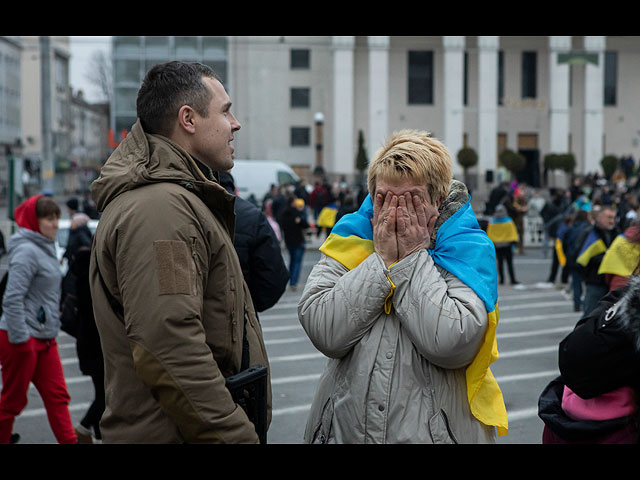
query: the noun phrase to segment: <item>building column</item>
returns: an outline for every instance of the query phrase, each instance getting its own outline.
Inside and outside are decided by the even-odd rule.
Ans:
[[[549,153],[562,154],[569,153],[569,96],[569,84],[570,80],[569,71],[570,67],[569,63],[558,64],[558,54],[563,53],[569,53],[571,49],[571,36],[549,36],[549,43],[550,52],[549,57]],[[553,170],[550,174],[554,176],[565,176],[564,172]],[[558,185],[556,179],[549,179],[550,185]]]
[[[478,176],[477,189],[480,196],[486,196],[492,187],[485,180],[487,170],[493,171],[495,180],[497,161],[497,121],[498,57],[499,36],[478,36],[478,164],[477,168]]]
[[[443,140],[450,153],[453,165],[453,174],[460,178],[463,171],[457,161],[457,155],[463,144],[464,117],[463,106],[464,64],[464,56],[465,36],[443,36],[444,58],[444,75],[443,79],[444,101],[444,133]]]
[[[390,40],[388,36],[368,36],[369,74],[369,127],[367,143],[368,145],[368,154],[371,161],[378,150],[389,136],[391,132],[388,131],[388,121],[389,109],[388,105],[389,87],[389,72],[388,68],[389,60],[389,50]]]
[[[586,61],[585,70],[584,128],[583,173],[602,172],[600,161],[603,156],[603,93],[604,71],[604,53],[606,41],[606,36],[584,36],[584,49],[586,54],[597,54],[597,64]]]
[[[331,116],[333,127],[333,153],[330,159],[325,159],[326,170],[333,173],[350,174],[355,171],[354,126],[354,53],[355,37],[351,36],[332,36],[333,60],[333,111]]]

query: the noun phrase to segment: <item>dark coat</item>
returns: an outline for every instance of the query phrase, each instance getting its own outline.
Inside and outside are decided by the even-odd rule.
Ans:
[[[70,262],[71,262],[77,250],[83,246],[91,246],[92,240],[92,233],[88,226],[84,225],[79,227],[74,228],[69,231],[69,235],[68,244],[64,256]]]
[[[280,218],[279,224],[280,222],[285,243],[289,247],[299,247],[305,245],[305,239],[304,232],[309,226],[304,211],[300,211],[291,205],[285,209]],[[297,222],[296,219],[300,219]]]
[[[240,197],[235,197],[235,210],[234,244],[241,266],[243,274],[251,295],[256,312],[261,312],[275,305],[285,291],[289,278],[289,274],[282,256],[279,242],[272,228],[263,212],[250,202]],[[219,172],[220,183],[229,193],[233,193],[235,189],[231,175]]]
[[[598,270],[606,252],[603,252],[590,259],[588,264],[584,267],[580,266],[580,272],[586,284],[595,285],[606,285],[605,274],[599,274]],[[578,239],[578,257],[583,245],[591,231],[594,231],[604,243],[607,249],[619,234],[617,228],[607,231],[602,230],[595,224],[592,229],[588,229],[582,232]]]
[[[83,246],[76,251],[74,260],[70,265],[70,271],[75,275],[75,285],[77,300],[78,323],[76,337],[76,346],[80,370],[84,375],[95,376],[102,375],[104,366],[99,334],[95,322],[89,280],[89,269],[91,253],[91,247]]]
[[[579,442],[604,443],[626,443],[637,441],[637,428],[638,412],[632,416],[600,421],[573,420],[562,411],[561,402],[563,389],[565,385],[581,398],[590,399],[625,386],[633,388],[636,393],[640,392],[640,299],[640,277],[631,278],[628,286],[621,287],[604,296],[594,310],[578,321],[573,331],[560,343],[558,363],[561,375],[549,384],[542,393],[539,400],[539,414],[546,426],[545,443]]]

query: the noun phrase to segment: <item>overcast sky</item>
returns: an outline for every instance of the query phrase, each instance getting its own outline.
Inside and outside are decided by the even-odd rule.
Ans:
[[[99,90],[87,80],[87,70],[93,52],[97,50],[102,50],[110,55],[111,47],[111,36],[97,36],[93,37],[87,36],[70,36],[71,51],[70,72],[70,83],[73,88],[73,91],[82,90],[85,98],[88,102],[94,102],[102,100]]]

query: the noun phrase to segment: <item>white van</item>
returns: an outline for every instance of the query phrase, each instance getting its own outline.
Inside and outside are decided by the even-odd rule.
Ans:
[[[261,205],[263,198],[269,191],[272,184],[278,185],[293,185],[300,181],[298,176],[289,165],[280,161],[256,160],[234,160],[234,166],[231,171],[238,194],[241,198],[248,199],[252,194],[259,206]]]

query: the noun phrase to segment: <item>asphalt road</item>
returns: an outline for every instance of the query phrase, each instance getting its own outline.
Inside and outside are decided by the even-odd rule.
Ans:
[[[498,329],[499,360],[493,364],[492,370],[502,389],[509,417],[509,434],[498,439],[498,443],[541,444],[542,423],[537,415],[538,394],[557,373],[557,348],[559,343],[572,328],[579,317],[573,310],[569,297],[559,288],[543,288],[536,283],[546,280],[551,260],[543,258],[540,249],[532,249],[515,256],[516,273],[525,288],[517,290],[509,285],[499,286],[500,319]],[[272,369],[273,417],[269,435],[269,444],[300,444],[302,440],[307,414],[314,395],[316,383],[327,361],[310,343],[297,319],[297,304],[301,291],[287,291],[276,306],[261,314],[260,318]],[[79,372],[74,339],[61,332],[59,338],[60,352],[71,397],[70,410],[74,423],[79,422],[94,396],[90,379]],[[21,434],[21,443],[30,444],[55,443],[39,395],[32,387],[29,392],[29,405],[15,421],[14,432]],[[302,275],[304,280],[319,257],[317,249],[310,249],[305,254]]]

